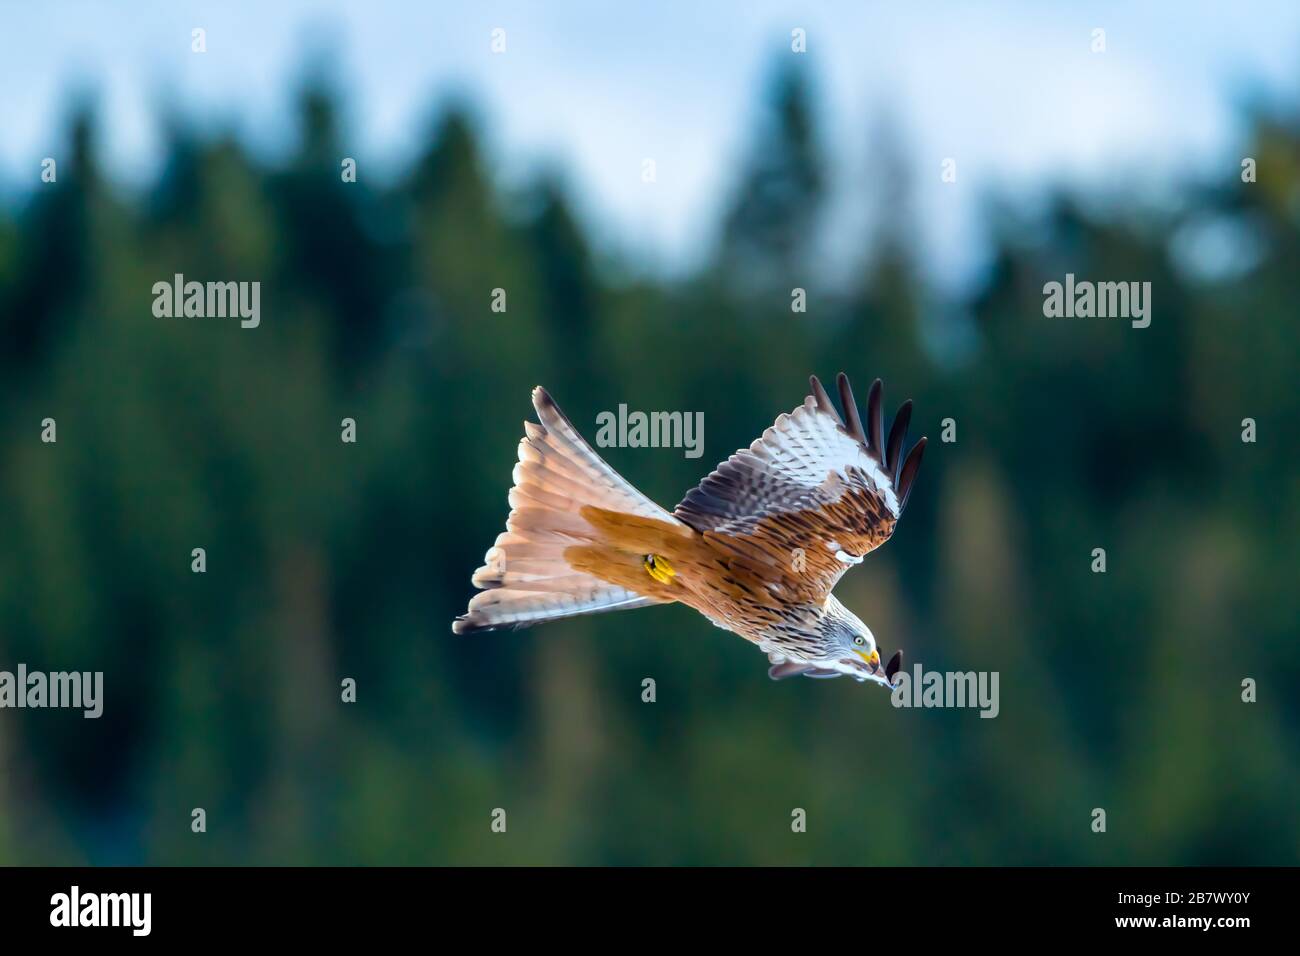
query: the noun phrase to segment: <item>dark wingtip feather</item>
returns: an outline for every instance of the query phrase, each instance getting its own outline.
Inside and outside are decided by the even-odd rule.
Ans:
[[[908,454],[900,473],[897,485],[897,491],[900,515],[906,506],[914,480],[919,469],[927,438],[923,436]]]
[[[866,445],[868,441],[863,429],[856,402],[847,375],[841,371],[837,376],[837,384],[845,415],[846,429],[850,435],[858,441]]]
[[[890,659],[886,667],[886,679],[892,685],[895,674],[900,670],[903,654],[902,650],[898,649]]]
[[[898,467],[900,459],[901,448],[906,436],[906,432],[910,421],[913,402],[909,399],[900,406],[890,430],[887,446],[885,463],[885,469],[887,473],[896,479],[898,475]]]
[[[824,412],[830,414],[842,427],[844,423],[842,419],[832,403],[828,394],[816,375],[811,375],[809,381],[813,396],[819,409]]]
[[[871,385],[868,397],[867,420],[869,431],[869,438],[868,447],[871,453],[875,455],[877,459],[883,463],[885,457],[882,437],[883,429],[883,417],[882,406],[883,384],[881,379],[877,377]]]

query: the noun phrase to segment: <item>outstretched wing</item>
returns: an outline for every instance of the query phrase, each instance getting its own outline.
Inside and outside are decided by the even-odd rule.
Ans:
[[[783,580],[771,583],[791,587],[797,599],[820,602],[827,596],[844,572],[889,538],[907,502],[927,440],[922,437],[904,459],[901,454],[912,403],[903,403],[884,442],[881,406],[882,384],[878,378],[870,388],[865,430],[846,375],[841,373],[836,380],[848,424],[837,412],[816,376],[810,378],[812,392],[800,407],[779,417],[749,448],[739,450],[689,492],[673,512],[677,518],[741,556],[763,553]]]

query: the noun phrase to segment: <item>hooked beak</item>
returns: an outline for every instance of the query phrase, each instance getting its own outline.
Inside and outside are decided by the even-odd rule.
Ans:
[[[902,651],[898,650],[891,658],[887,666],[882,669],[878,652],[874,650],[870,655],[856,652],[858,657],[865,663],[867,671],[859,680],[870,679],[892,690],[896,685],[896,675],[901,667],[902,657]]]
[[[880,669],[880,659],[878,651],[873,650],[870,655],[854,651],[866,664],[871,674],[876,674]]]
[[[891,690],[896,687],[896,676],[901,666],[902,650],[896,651],[886,666],[882,668],[878,650],[868,654],[854,650],[857,661],[850,659],[842,659],[841,663],[855,665],[859,670],[854,676],[859,682],[870,681],[877,683]]]

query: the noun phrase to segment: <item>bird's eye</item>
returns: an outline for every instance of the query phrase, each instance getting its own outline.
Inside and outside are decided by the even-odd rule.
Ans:
[[[854,643],[860,646],[865,646],[865,638],[860,635],[854,638]]]

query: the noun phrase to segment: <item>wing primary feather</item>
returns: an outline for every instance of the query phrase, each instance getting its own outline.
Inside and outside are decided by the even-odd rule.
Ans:
[[[844,411],[847,430],[850,435],[863,444],[867,445],[867,439],[863,429],[857,406],[847,375],[841,371],[837,377],[837,384]]]
[[[844,422],[832,403],[828,394],[815,374],[809,377],[813,396],[819,409],[830,415],[843,427]]]
[[[899,648],[890,659],[886,668],[886,678],[892,686],[894,676],[901,667],[903,652]]]
[[[885,471],[896,480],[898,476],[901,448],[906,436],[906,431],[909,426],[913,402],[909,399],[900,406],[890,430],[887,447],[886,460],[884,464]]]
[[[899,513],[901,514],[905,507],[916,475],[919,469],[927,438],[923,436],[908,454],[900,473],[898,480],[897,492],[899,504]]]
[[[882,440],[883,430],[883,415],[882,406],[883,386],[882,379],[876,378],[869,390],[867,410],[867,423],[869,430],[869,450],[883,466],[885,459],[884,445]]]

